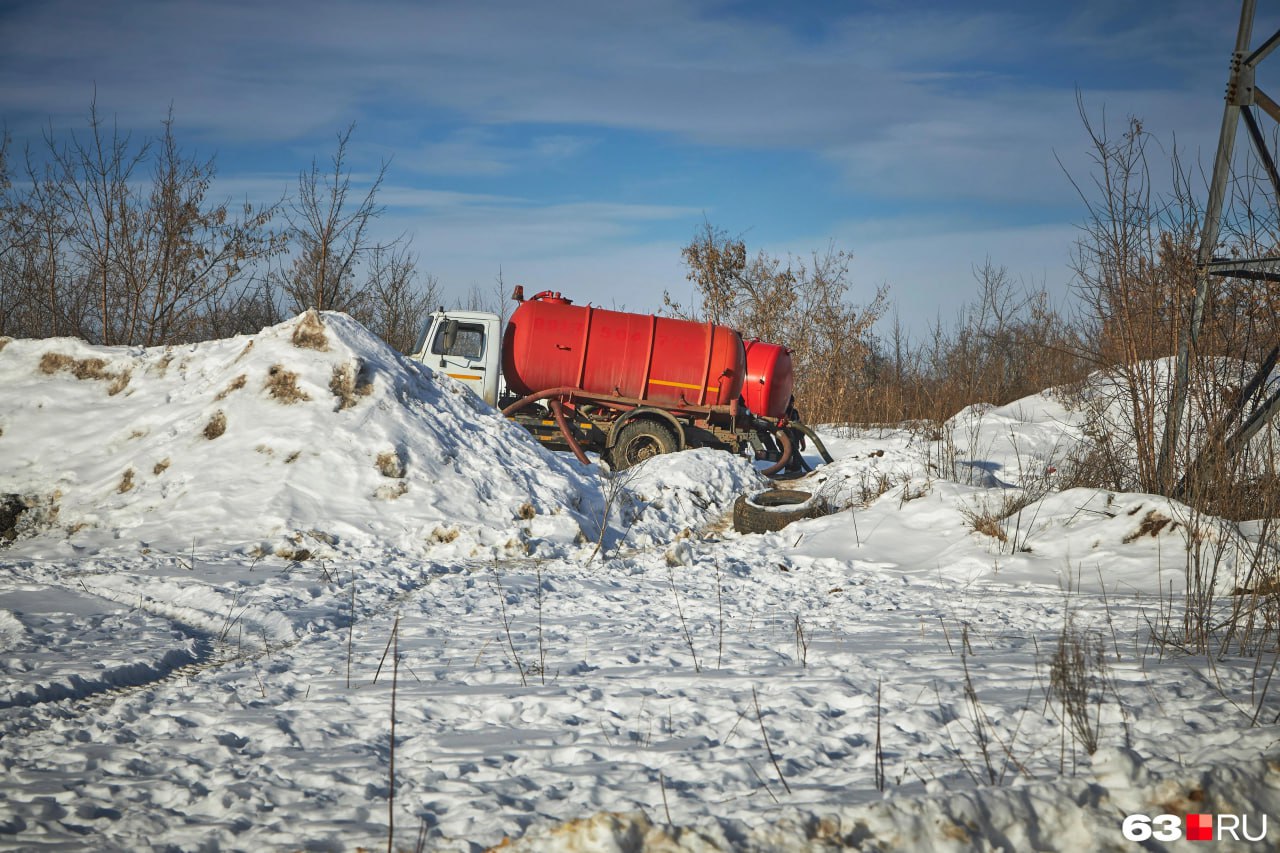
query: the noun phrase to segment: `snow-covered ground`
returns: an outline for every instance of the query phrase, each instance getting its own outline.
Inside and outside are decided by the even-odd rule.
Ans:
[[[835,462],[788,486],[819,492],[838,512],[765,535],[738,535],[725,518],[738,494],[765,486],[749,462],[710,450],[675,454],[611,477],[545,450],[453,382],[397,357],[344,315],[304,316],[251,337],[164,349],[101,348],[66,339],[0,342],[0,496],[20,495],[25,509],[0,555],[0,849],[327,850],[386,847],[470,852],[506,842],[511,850],[1124,850],[1126,815],[1245,815],[1250,837],[1270,814],[1267,840],[1218,843],[1217,849],[1274,849],[1280,841],[1280,703],[1269,689],[1271,661],[1177,655],[1150,643],[1151,630],[1179,617],[1190,512],[1157,496],[1056,487],[1061,465],[1081,440],[1080,416],[1053,393],[959,413],[942,435],[911,428],[822,433]],[[1099,746],[1090,757],[1049,685],[1054,655],[1069,624],[1092,662],[1084,700]],[[1015,502],[1026,506],[976,533],[974,520],[999,516]]]

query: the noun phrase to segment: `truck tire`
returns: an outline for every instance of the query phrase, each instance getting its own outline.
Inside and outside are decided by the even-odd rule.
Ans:
[[[641,463],[660,454],[672,452],[678,449],[678,440],[670,428],[654,420],[646,418],[631,421],[623,425],[619,431],[617,439],[610,451],[609,461],[613,470],[622,470]]]
[[[735,503],[733,513],[733,525],[735,530],[741,533],[766,533],[781,530],[794,521],[808,517],[817,517],[822,514],[816,495],[801,490],[771,489],[762,492],[740,495]]]

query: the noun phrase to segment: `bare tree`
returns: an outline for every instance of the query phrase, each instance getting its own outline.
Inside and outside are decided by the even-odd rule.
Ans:
[[[790,347],[796,364],[797,398],[808,420],[829,420],[849,418],[850,408],[866,391],[869,364],[876,351],[872,328],[885,309],[886,293],[880,288],[865,309],[847,303],[851,254],[831,246],[807,259],[790,257],[784,261],[762,251],[749,259],[744,242],[705,221],[681,253],[698,298],[698,304],[686,309],[664,293],[667,312],[689,319],[707,320],[733,327],[747,336]]]
[[[1095,170],[1090,191],[1078,185],[1077,190],[1086,207],[1086,220],[1073,257],[1077,291],[1082,298],[1087,316],[1089,344],[1097,365],[1114,373],[1127,421],[1126,435],[1116,437],[1124,447],[1132,448],[1135,479],[1115,485],[1157,492],[1164,490],[1157,480],[1161,424],[1168,401],[1168,385],[1157,360],[1177,352],[1180,319],[1194,288],[1194,264],[1188,248],[1194,244],[1195,216],[1179,215],[1183,208],[1159,197],[1153,188],[1148,153],[1151,138],[1139,120],[1131,118],[1119,139],[1109,134],[1105,121],[1095,124],[1080,105],[1081,118],[1090,141]]]
[[[298,248],[290,269],[281,283],[292,312],[313,308],[360,314],[367,287],[357,283],[356,272],[360,263],[372,254],[386,251],[391,246],[375,243],[369,232],[372,223],[385,209],[376,203],[377,193],[384,179],[388,164],[382,162],[362,197],[353,197],[352,176],[348,160],[348,148],[354,128],[354,123],[337,136],[337,147],[331,158],[331,169],[323,173],[313,159],[310,169],[299,173],[298,194],[284,211]]]
[[[79,336],[106,344],[126,342],[128,300],[120,275],[123,266],[121,255],[130,238],[126,230],[132,225],[130,183],[135,172],[148,156],[151,143],[145,142],[132,151],[130,136],[113,127],[108,135],[94,103],[90,105],[89,132],[85,139],[72,132],[68,144],[59,145],[50,131],[46,132],[45,141],[57,172],[55,177],[63,219],[68,230],[69,249],[72,255],[74,286],[94,292],[95,310],[85,319],[88,324],[74,330]]]
[[[430,275],[425,276],[425,286],[417,287],[416,259],[405,246],[376,247],[369,257],[369,271],[365,290],[364,309],[358,317],[368,328],[401,353],[411,353],[420,329],[433,306],[439,304],[440,292],[437,279]]]
[[[500,268],[492,284],[486,289],[474,283],[470,286],[466,298],[456,301],[456,306],[462,310],[487,312],[499,316],[499,328],[505,326],[506,320],[511,311],[510,307],[511,293],[505,284],[503,270]]]
[[[233,208],[228,202],[212,203],[207,198],[215,173],[213,161],[187,157],[176,144],[171,113],[158,140],[136,142],[115,128],[109,130],[91,103],[88,133],[61,142],[46,131],[42,166],[28,152],[27,165],[28,188],[19,196],[8,185],[3,202],[5,245],[0,255],[0,324],[26,335],[74,334],[99,343],[148,345],[201,338],[215,318],[253,282],[257,265],[283,244],[269,229],[274,206]],[[149,163],[153,167],[149,185],[141,174]]]
[[[127,339],[152,344],[189,337],[192,331],[201,331],[201,319],[213,315],[230,288],[243,282],[254,260],[270,256],[281,248],[281,239],[267,230],[275,211],[275,206],[254,208],[246,202],[239,218],[233,216],[228,203],[208,205],[204,202],[214,175],[214,162],[188,159],[177,147],[169,114],[157,149],[150,197],[137,208],[129,232],[132,238],[122,253],[121,277],[129,298]]]

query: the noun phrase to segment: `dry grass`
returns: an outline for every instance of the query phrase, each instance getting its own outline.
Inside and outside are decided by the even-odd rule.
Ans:
[[[1028,540],[1035,517],[1025,517],[1023,511],[1045,495],[1048,486],[1043,482],[1033,482],[1030,486],[1020,489],[1010,489],[1003,492],[999,499],[993,502],[985,500],[979,501],[975,506],[963,508],[959,511],[974,531],[1000,541],[1002,553],[1004,544],[1009,544],[1011,553],[1018,551],[1029,552]]]
[[[242,388],[247,384],[247,374],[240,374],[222,391],[214,399],[220,401],[224,399],[233,392]]]
[[[520,507],[518,511],[518,517],[523,520],[532,520],[536,515],[536,508],[529,502],[525,502]]]
[[[323,322],[315,309],[310,309],[302,315],[295,325],[292,337],[292,342],[295,347],[324,351],[328,351],[328,343]]]
[[[1096,752],[1099,744],[1103,700],[1109,676],[1101,637],[1078,629],[1069,613],[1050,664],[1049,695],[1061,705],[1064,726],[1068,728],[1077,743],[1090,755]]]
[[[152,373],[162,378],[167,374],[168,367],[172,362],[174,357],[171,351],[166,352],[157,363],[148,369],[148,373]]]
[[[269,369],[268,374],[264,387],[272,398],[285,405],[291,405],[298,402],[311,400],[310,396],[297,386],[298,374],[286,369],[281,365],[275,364]]]
[[[399,480],[394,484],[384,485],[375,490],[374,496],[378,499],[389,501],[394,500],[407,493],[410,488],[405,480]]]
[[[227,421],[224,411],[218,410],[213,414],[203,430],[204,437],[209,440],[213,440],[223,435],[226,429]]]
[[[164,473],[171,464],[171,461],[168,457],[156,463],[153,469],[153,475],[158,476]]]
[[[123,494],[131,490],[134,486],[134,468],[128,468],[123,473],[119,484],[116,491]]]
[[[0,352],[14,339],[6,336],[0,336]]]
[[[107,362],[100,358],[76,359],[63,353],[46,352],[42,357],[39,364],[40,371],[48,376],[61,371],[70,373],[76,378],[82,380],[89,379],[108,382],[108,395],[113,396],[121,392],[129,383],[132,371],[113,372],[107,369]]]
[[[1127,544],[1131,543],[1144,536],[1157,537],[1167,526],[1171,532],[1178,527],[1179,523],[1162,514],[1156,510],[1150,510],[1143,518],[1136,529],[1124,537],[1122,541]]]
[[[357,361],[354,367],[350,364],[346,364],[334,367],[329,389],[339,401],[338,411],[353,407],[359,402],[359,398],[367,396],[373,391],[373,383],[365,377],[363,365]]]
[[[987,507],[980,508],[965,508],[960,511],[962,515],[975,532],[988,536],[1002,542],[1007,542],[1008,538],[1001,524],[1002,518],[998,516]]]
[[[444,528],[436,527],[432,532],[430,538],[432,542],[443,544],[452,542],[457,539],[459,532],[456,528]]]
[[[382,476],[393,479],[403,478],[405,474],[405,464],[397,450],[381,452],[376,458],[375,466]]]

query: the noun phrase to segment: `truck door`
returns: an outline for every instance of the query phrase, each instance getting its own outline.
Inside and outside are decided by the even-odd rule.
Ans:
[[[496,405],[497,391],[498,341],[495,333],[497,324],[483,319],[463,319],[441,316],[434,325],[423,360],[431,369],[444,373],[466,385],[489,404]]]

